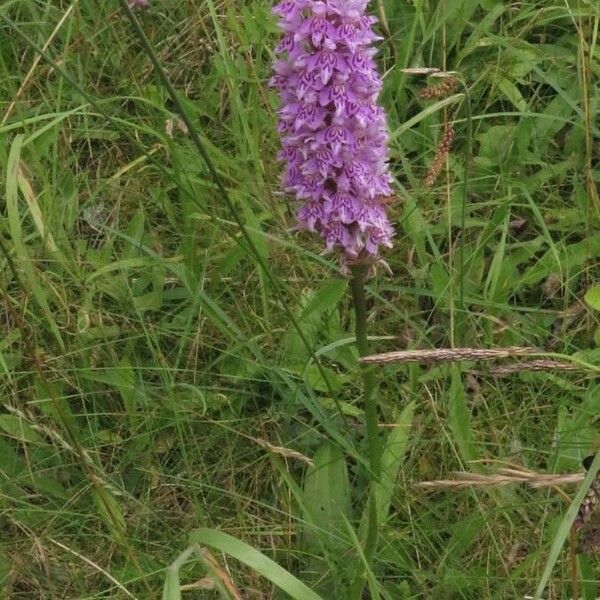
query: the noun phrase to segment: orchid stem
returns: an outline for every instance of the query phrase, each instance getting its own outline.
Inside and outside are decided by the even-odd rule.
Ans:
[[[376,377],[372,366],[361,366],[361,374],[363,382],[363,400],[365,415],[370,472],[370,479],[368,503],[368,515],[364,554],[367,563],[369,565],[376,550],[379,530],[375,490],[381,474],[381,455],[376,394]],[[367,333],[367,314],[365,285],[370,265],[354,265],[352,269],[351,289],[355,316],[355,333],[358,352],[361,357],[369,355],[369,347]],[[365,582],[365,578],[362,574],[357,576],[352,585],[351,598],[357,600],[361,598]]]
[[[378,423],[377,405],[375,396],[376,380],[373,368],[368,365],[361,368],[364,392],[363,400],[365,413],[370,467],[374,477],[378,479],[380,475],[380,445]],[[365,283],[369,266],[365,265],[352,266],[351,288],[355,315],[355,332],[357,349],[361,357],[367,356],[369,352],[367,333],[367,316]]]

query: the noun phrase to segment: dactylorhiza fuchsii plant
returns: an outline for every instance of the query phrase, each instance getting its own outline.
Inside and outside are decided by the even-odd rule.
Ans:
[[[383,83],[375,66],[372,43],[380,38],[372,31],[377,19],[366,14],[368,0],[283,0],[274,7],[283,34],[276,50],[275,74],[270,83],[280,92],[279,127],[282,145],[279,157],[285,164],[283,187],[298,203],[297,228],[316,232],[323,240],[327,251],[340,250],[342,269],[352,273],[351,284],[355,317],[356,343],[360,356],[368,354],[366,295],[365,284],[371,265],[379,259],[380,247],[392,247],[393,229],[387,217],[386,202],[392,191],[388,160],[388,133],[384,110],[376,104]],[[381,470],[381,456],[374,371],[367,367],[362,369],[365,415],[371,482],[366,513],[368,520],[363,556],[370,562],[376,550],[379,526],[375,497]],[[362,595],[364,576],[356,574],[348,597],[358,600]]]
[[[280,92],[279,129],[283,143],[279,158],[285,162],[283,185],[285,191],[295,196],[299,206],[297,213],[298,228],[319,233],[329,251],[339,248],[342,252],[342,262],[351,264],[361,258],[376,258],[380,246],[390,247],[393,231],[386,214],[385,198],[391,194],[387,147],[388,135],[384,111],[376,103],[382,84],[373,59],[376,50],[369,46],[379,38],[371,29],[376,19],[365,14],[367,0],[284,0],[274,7],[283,35],[275,51],[279,56],[271,82]]]

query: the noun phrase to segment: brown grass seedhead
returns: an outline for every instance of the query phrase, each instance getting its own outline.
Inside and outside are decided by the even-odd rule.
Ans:
[[[446,77],[441,83],[429,85],[420,91],[419,95],[419,99],[424,100],[441,99],[447,97],[453,93],[457,87],[458,83],[457,79],[454,77]]]
[[[408,350],[396,351],[363,357],[359,361],[365,364],[382,364],[416,362],[427,363],[452,362],[464,360],[493,360],[510,357],[528,355],[541,351],[534,347],[524,347],[514,346],[509,347],[489,349],[473,348],[453,348]]]
[[[524,469],[502,468],[492,474],[483,474],[468,472],[454,472],[451,479],[427,481],[417,483],[418,487],[430,489],[459,489],[471,487],[499,487],[509,485],[524,484],[534,488],[544,488],[579,483],[584,479],[585,473],[556,474],[538,473]]]
[[[447,123],[445,127],[444,133],[437,147],[435,155],[424,182],[426,187],[432,187],[441,172],[449,153],[454,137],[454,128],[452,123]]]
[[[506,365],[503,365],[490,368],[489,373],[494,376],[505,376],[521,372],[546,371],[571,371],[578,370],[578,366],[572,363],[546,359],[538,359]]]

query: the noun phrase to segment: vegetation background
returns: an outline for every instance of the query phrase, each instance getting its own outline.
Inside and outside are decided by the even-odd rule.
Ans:
[[[323,256],[316,239],[292,231],[294,205],[278,191],[276,96],[267,86],[277,30],[267,0],[155,0],[135,15],[194,121],[194,132],[184,126],[132,23],[118,1],[4,0],[0,6],[0,307],[0,598],[159,598],[166,568],[189,545],[189,534],[201,526],[229,533],[274,560],[328,600],[340,599],[360,501],[360,465],[366,454],[347,280],[338,273],[335,256]],[[600,275],[598,77],[600,7],[596,1],[384,0],[371,6],[387,20],[379,60],[386,84],[380,101],[389,114],[392,164],[399,197],[389,208],[397,230],[396,245],[385,257],[390,269],[369,282],[372,349],[529,345],[599,364],[599,314],[581,301]],[[425,491],[414,484],[459,469],[483,469],[472,461],[497,458],[541,472],[579,472],[581,457],[597,449],[600,389],[592,371],[521,373],[499,379],[480,364],[465,362],[449,366],[388,366],[378,371],[382,428],[398,449],[388,466],[396,483],[388,488],[389,515],[368,578],[382,598],[519,598],[534,594],[568,502],[554,490],[520,489]],[[185,598],[250,598],[283,598],[272,582],[230,555],[214,549],[177,563]],[[402,70],[417,66],[456,72],[460,85],[445,98],[421,99],[422,88],[443,81]],[[561,553],[544,597],[570,598],[570,561]],[[454,141],[433,186],[424,182],[447,123],[453,123]],[[584,598],[597,598],[600,587],[597,559],[580,556]],[[197,131],[233,202],[228,207],[192,140]],[[291,321],[295,319],[312,348],[308,351]],[[316,477],[309,459],[324,467]]]

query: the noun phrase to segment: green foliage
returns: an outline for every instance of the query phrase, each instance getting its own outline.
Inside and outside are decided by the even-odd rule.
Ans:
[[[585,292],[584,298],[587,304],[592,308],[596,310],[600,310],[600,286],[596,286],[589,289]]]
[[[305,524],[304,528],[302,546],[306,553],[314,557],[308,565],[307,570],[314,586],[325,598],[343,594],[348,573],[344,573],[344,566],[338,559],[349,551],[346,536],[346,524],[351,517],[352,508],[351,503],[352,494],[345,457],[341,449],[334,444],[326,443],[318,449],[313,459],[313,464],[307,471],[304,482],[302,502]],[[335,565],[335,577],[331,577],[327,572]]]
[[[249,566],[257,573],[265,577],[295,600],[323,600],[320,596],[310,590],[307,586],[262,553],[243,542],[225,533],[211,529],[201,528],[191,534],[191,543],[200,544],[215,548]]]
[[[377,496],[382,542],[371,561],[361,555],[366,517],[361,515],[367,484],[367,452],[347,282],[313,237],[292,232],[294,203],[279,194],[274,94],[267,87],[276,30],[267,0],[213,2],[156,0],[137,17],[194,126],[187,129],[119,3],[11,0],[0,3],[0,293],[2,332],[0,352],[0,598],[156,598],[229,597],[214,565],[203,558],[196,545],[213,549],[216,561],[247,598],[340,597],[357,571],[364,572],[372,598],[518,598],[545,587],[544,597],[572,597],[566,536],[572,512],[557,493],[535,490],[425,492],[412,483],[444,477],[475,459],[501,459],[543,472],[577,471],[581,458],[598,448],[598,387],[584,372],[527,372],[495,379],[480,364],[388,366],[378,371],[378,399],[384,455]],[[392,270],[369,281],[369,334],[374,352],[409,347],[533,345],[597,366],[600,343],[598,197],[598,9],[594,2],[502,2],[494,0],[382,0],[392,38],[384,41],[378,58],[386,78],[381,100],[389,115],[392,162],[400,199],[389,207],[397,232],[395,249],[384,257]],[[429,66],[455,73],[459,83],[448,97],[422,101],[419,91],[442,80],[403,70]],[[423,184],[446,121],[453,121],[455,134],[447,165],[431,188]],[[597,597],[598,564],[580,556],[585,597]],[[232,203],[226,204],[191,136],[196,132]]]
[[[313,459],[314,464],[306,473],[304,484],[304,495],[303,502],[306,512],[306,520],[309,525],[305,533],[307,547],[315,546],[318,538],[326,537],[325,545],[335,548],[339,543],[339,537],[344,528],[345,520],[350,517],[351,508],[350,504],[351,492],[347,468],[344,456],[340,448],[335,445],[328,443],[319,448]]]
[[[415,404],[411,401],[402,411],[393,425],[393,429],[387,436],[383,449],[381,461],[381,480],[376,487],[376,503],[379,516],[378,521],[383,522],[387,519],[394,492],[408,446],[409,436],[413,423]]]

